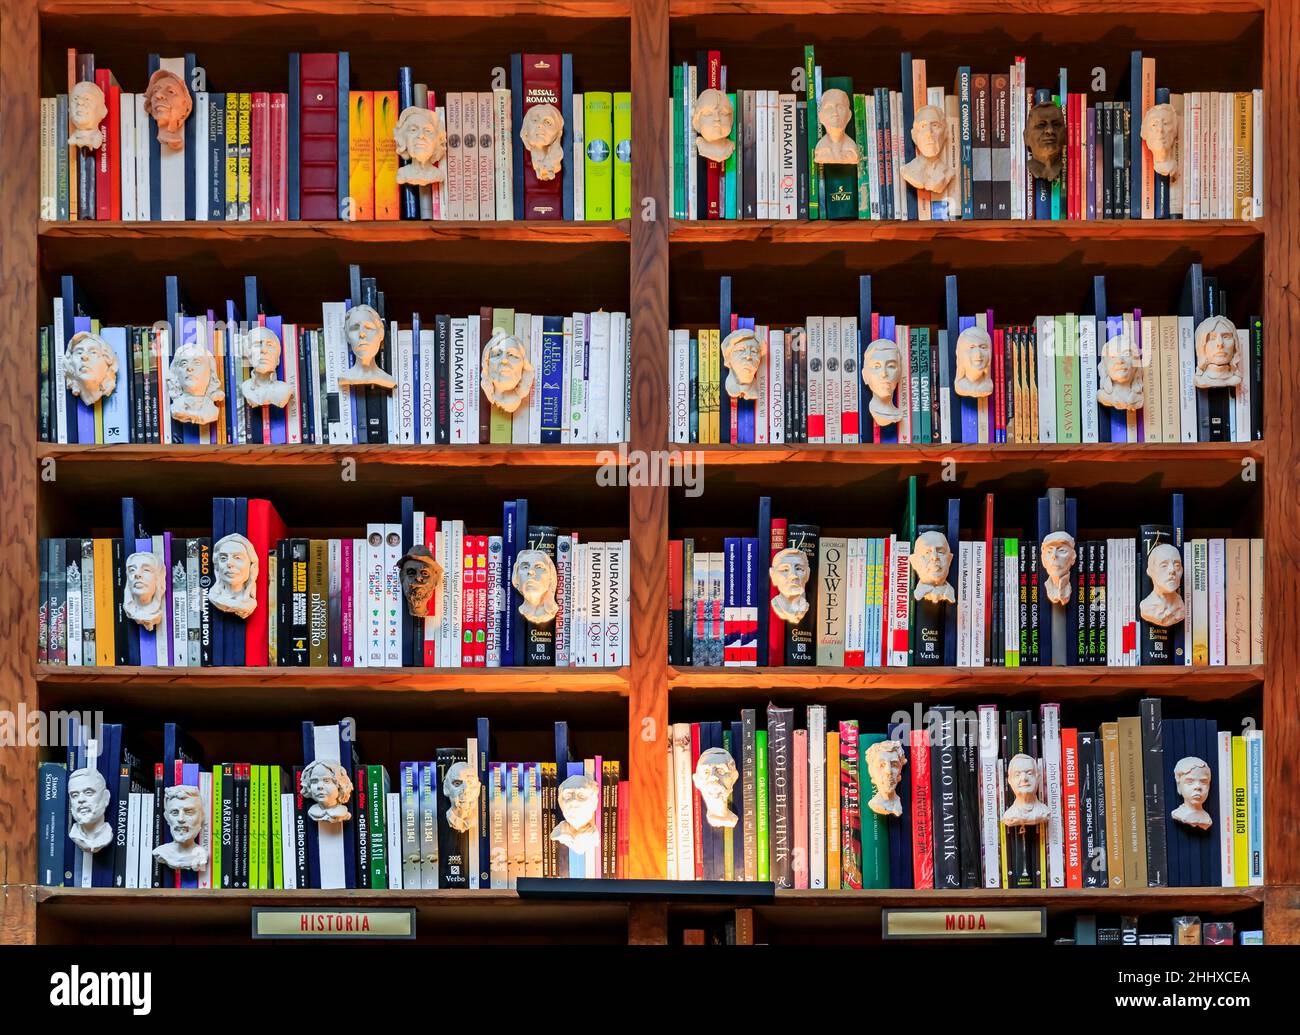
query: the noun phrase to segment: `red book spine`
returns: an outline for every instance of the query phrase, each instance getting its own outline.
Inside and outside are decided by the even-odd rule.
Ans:
[[[424,667],[436,667],[438,663],[436,646],[437,642],[436,633],[428,628],[430,623],[426,619],[423,646]],[[437,518],[426,516],[424,527],[424,545],[436,553]],[[438,601],[435,606],[443,607],[442,602]]]
[[[794,888],[798,890],[809,889],[808,796],[808,731],[800,729],[793,732],[793,816],[794,820],[792,865]]]
[[[563,155],[560,171],[550,181],[537,178],[529,150],[525,146],[523,160],[524,204],[525,218],[533,220],[563,220],[563,192],[566,180],[565,173],[573,159],[571,155]],[[562,68],[560,54],[524,54],[522,60],[522,82],[524,122],[527,123],[528,112],[537,104],[550,104],[561,112],[561,88]],[[519,132],[523,127],[516,127],[514,132]]]
[[[271,144],[270,206],[269,218],[273,221],[285,221],[287,217],[287,93],[270,94],[270,140]]]
[[[251,165],[251,216],[253,221],[266,221],[269,217],[269,186],[268,182],[269,160],[269,135],[268,131],[269,111],[269,95],[264,92],[254,92],[251,97],[250,134],[253,150]]]
[[[474,650],[473,646],[474,632],[474,536],[462,535],[461,581],[461,646],[459,654],[459,667],[474,667]]]
[[[931,791],[929,738],[927,730],[919,729],[910,732],[910,764],[912,784],[912,848],[914,889],[930,889],[934,887],[933,822]]]
[[[112,218],[110,159],[110,142],[117,131],[109,110],[100,124],[102,137],[100,146],[95,155],[95,219],[105,221]],[[105,99],[106,107],[110,91],[110,73],[108,69],[96,69],[94,78]]]
[[[183,769],[183,761],[178,758],[173,762],[173,777],[168,786],[179,786],[184,784]],[[174,870],[173,875],[174,887],[178,888],[182,887],[182,870]],[[169,835],[166,840],[171,840]],[[166,828],[166,822],[163,827]]]
[[[475,667],[486,667],[486,653],[488,598],[487,559],[488,539],[486,535],[475,536],[475,632],[474,655]]]
[[[336,220],[339,216],[338,181],[338,55],[334,53],[303,54],[300,60],[300,218],[304,220]]]
[[[1066,877],[1066,888],[1082,888],[1082,862],[1081,858],[1080,815],[1077,729],[1068,728],[1061,730]]]
[[[250,499],[248,503],[248,537],[253,546],[258,559],[257,580],[257,600],[263,604],[255,608],[245,623],[245,663],[249,666],[267,666],[269,662],[268,637],[268,610],[264,603],[268,598],[269,575],[267,558],[269,553],[286,534],[285,526],[272,504],[264,499]]]
[[[707,218],[713,220],[722,219],[721,202],[721,182],[722,164],[708,159],[704,163],[707,174]],[[709,51],[707,55],[707,89],[721,89],[722,77],[721,55],[719,51]]]
[[[693,573],[684,573],[683,541],[678,539],[669,541],[668,560],[668,607],[671,627],[673,614],[680,616],[676,625],[680,628],[683,647],[685,640],[685,623],[690,618],[683,613],[684,603],[684,592],[683,587],[685,579],[693,579]]]
[[[694,876],[696,880],[703,880],[703,822],[700,798],[698,791],[692,791],[693,832]],[[691,723],[691,773],[696,771],[701,752],[699,723]]]
[[[890,650],[890,628],[891,588],[894,559],[891,548],[892,540],[888,538],[883,538],[883,565],[879,576],[881,605],[880,651],[879,656],[872,661],[873,666],[888,667]]]
[[[986,575],[984,582],[984,627],[981,631],[984,638],[984,664],[989,665],[990,644],[992,633],[992,595],[996,569],[993,554],[994,522],[994,496],[990,492],[985,499],[985,532],[984,539],[985,557],[984,568]]]
[[[994,389],[994,437],[990,440],[996,442],[1004,440],[999,436],[1005,429],[1005,418],[1004,405],[1005,401],[1004,386],[1004,334],[1002,328],[994,328],[993,333],[992,374]]]
[[[120,221],[122,217],[121,172],[121,136],[120,127],[121,87],[115,84],[110,86],[107,96],[108,119],[108,131],[106,135],[109,149],[110,218],[115,221]]]
[[[769,613],[768,635],[768,666],[779,666],[785,664],[784,652],[786,623],[773,613]],[[771,522],[771,554],[769,562],[788,544],[788,520],[784,518],[774,518]],[[769,604],[777,596],[777,588],[770,584],[769,593]]]
[[[353,540],[345,537],[340,543],[340,569],[341,667],[354,667],[355,617],[353,610],[353,581],[354,577],[353,558]]]
[[[630,781],[618,781],[617,790],[617,812],[616,816],[617,844],[617,860],[616,875],[617,879],[626,879],[627,861],[630,847],[628,823],[628,802],[630,795]]]

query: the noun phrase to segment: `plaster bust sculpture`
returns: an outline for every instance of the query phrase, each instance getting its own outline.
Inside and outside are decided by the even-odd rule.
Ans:
[[[108,114],[103,92],[94,81],[84,80],[75,84],[70,92],[68,102],[70,126],[68,140],[69,145],[97,151],[103,144],[103,134],[99,127]]]
[[[1209,765],[1199,757],[1187,756],[1177,762],[1174,769],[1175,788],[1183,802],[1171,812],[1171,817],[1177,822],[1207,831],[1212,825],[1212,818],[1204,808],[1211,786],[1212,775]]]
[[[1056,531],[1046,536],[1041,545],[1041,560],[1047,574],[1046,587],[1046,594],[1051,604],[1064,605],[1069,603],[1072,589],[1070,579],[1071,570],[1077,558],[1075,540],[1068,532]]]
[[[213,423],[219,416],[218,404],[226,399],[220,385],[215,357],[199,343],[191,342],[178,348],[169,366],[167,384],[172,420],[201,426]]]
[[[125,564],[126,578],[126,589],[123,602],[123,610],[127,616],[149,631],[154,631],[162,619],[165,600],[166,573],[160,559],[151,552],[134,552],[128,556]]]
[[[918,536],[909,560],[919,582],[913,593],[915,600],[933,603],[955,603],[955,590],[947,581],[953,555],[945,534],[937,531],[928,531]]]
[[[515,413],[528,396],[535,381],[535,371],[524,343],[514,336],[498,329],[483,350],[480,380],[484,394],[492,405],[507,413]]]
[[[902,167],[902,174],[905,180],[915,188],[936,193],[944,193],[955,172],[948,167],[946,160],[947,134],[947,119],[942,108],[934,105],[925,105],[916,112],[911,130],[911,137],[916,147],[917,155]]]
[[[827,133],[817,142],[813,157],[817,164],[857,164],[860,154],[857,144],[845,131],[852,118],[852,102],[845,91],[838,89],[830,89],[823,92],[817,111],[818,121]]]
[[[186,84],[174,73],[160,69],[152,74],[145,91],[144,111],[156,121],[158,127],[157,138],[159,143],[173,151],[183,150],[184,142],[183,127],[192,110],[192,99]]]
[[[696,149],[700,156],[715,162],[724,162],[734,154],[735,142],[730,137],[734,121],[734,108],[728,95],[717,89],[706,89],[698,95],[690,127],[698,134],[695,143]]]
[[[797,548],[789,547],[781,550],[773,557],[769,572],[772,584],[778,590],[770,605],[777,616],[790,624],[797,624],[802,621],[809,608],[806,592],[806,586],[810,576],[810,566],[808,558],[804,551]]]
[[[271,328],[259,325],[249,329],[244,341],[244,357],[250,366],[250,377],[242,382],[240,390],[247,404],[252,407],[270,406],[283,407],[290,401],[291,391],[286,382],[278,380],[278,370],[282,353],[282,343]]]
[[[693,777],[693,782],[700,794],[705,806],[705,820],[711,827],[730,829],[736,826],[739,817],[728,807],[728,798],[739,775],[733,756],[723,748],[711,748],[701,753]]]
[[[1015,800],[1003,813],[1002,822],[1009,827],[1035,826],[1048,822],[1050,811],[1047,805],[1040,801],[1037,794],[1039,779],[1037,763],[1033,758],[1025,754],[1017,754],[1010,759],[1007,768],[1007,782],[1013,792]]]
[[[236,532],[219,539],[213,549],[214,582],[209,592],[209,602],[222,611],[246,618],[257,608],[256,591],[259,562],[255,549],[248,539]]]
[[[1055,181],[1061,174],[1065,132],[1065,122],[1059,107],[1050,100],[1037,103],[1029,111],[1024,132],[1024,140],[1032,156],[1027,162],[1028,171],[1037,178],[1049,181]]]
[[[399,562],[399,574],[402,591],[406,601],[409,615],[416,618],[436,617],[437,593],[443,582],[444,570],[427,546],[421,544],[412,546]]]
[[[443,780],[443,793],[449,804],[445,815],[452,830],[463,833],[469,831],[477,816],[477,808],[481,788],[481,784],[475,767],[467,762],[456,762],[449,767]]]
[[[1194,377],[1195,386],[1202,389],[1235,387],[1241,384],[1240,358],[1236,326],[1224,316],[1214,316],[1203,320],[1195,330],[1196,367]]]
[[[81,768],[69,774],[67,786],[68,806],[71,823],[68,836],[76,846],[84,851],[95,853],[112,843],[114,834],[113,828],[105,821],[105,815],[111,796],[103,776],[96,768]]]
[[[877,815],[902,816],[902,803],[896,792],[902,778],[902,771],[907,762],[906,754],[901,743],[895,740],[874,742],[867,750],[866,757],[868,772],[875,791],[867,806]]]
[[[985,398],[993,393],[993,385],[990,373],[992,353],[992,342],[987,332],[973,325],[960,333],[956,345],[956,372],[954,388],[957,395],[968,398]]]
[[[408,106],[400,113],[394,132],[397,155],[401,158],[409,159],[409,164],[399,167],[396,181],[400,184],[426,185],[444,181],[444,172],[442,161],[446,153],[447,135],[436,110],[415,106]]]
[[[901,421],[903,413],[895,403],[895,393],[901,377],[901,353],[897,344],[887,339],[878,339],[870,343],[863,357],[862,378],[873,394],[868,408],[876,426],[889,426]]]
[[[204,871],[208,864],[208,851],[201,841],[206,822],[206,812],[199,788],[191,785],[176,785],[166,788],[164,795],[163,815],[169,829],[172,840],[153,849],[153,855],[172,869]]]
[[[721,355],[723,364],[728,370],[725,386],[730,397],[757,400],[759,387],[757,376],[766,351],[766,346],[752,330],[742,329],[729,333],[721,344]]]
[[[1178,172],[1176,150],[1179,134],[1179,118],[1173,104],[1155,104],[1144,113],[1141,129],[1141,138],[1146,144],[1152,155],[1155,173],[1176,179]]]
[[[518,554],[512,572],[512,586],[524,597],[518,612],[531,624],[538,625],[550,622],[559,610],[554,597],[558,581],[555,563],[545,551],[537,549],[525,549]]]
[[[1179,549],[1170,543],[1163,543],[1151,549],[1147,562],[1146,571],[1153,584],[1152,592],[1141,601],[1140,612],[1142,619],[1153,625],[1167,627],[1181,623],[1185,617],[1185,605],[1180,593],[1183,573],[1182,557]]]
[[[317,822],[334,824],[346,822],[352,818],[347,806],[353,791],[353,786],[347,771],[339,764],[317,759],[302,770],[301,779],[303,794],[315,803],[308,808],[308,816]]]
[[[68,344],[63,361],[64,378],[67,387],[73,395],[89,406],[112,394],[116,386],[118,371],[118,363],[116,355],[108,344],[98,335],[83,331],[73,335]]]
[[[392,390],[396,385],[396,379],[377,366],[375,361],[384,340],[385,332],[383,321],[376,310],[371,306],[363,304],[349,308],[345,318],[345,337],[354,359],[353,365],[339,376],[339,387],[372,386]]]
[[[561,171],[563,159],[562,133],[564,126],[564,118],[552,104],[536,104],[524,114],[519,133],[521,141],[529,151],[533,170],[538,180],[547,181],[554,179]]]
[[[594,780],[584,775],[575,775],[563,780],[558,789],[558,803],[563,819],[553,830],[550,837],[575,852],[584,854],[598,846],[598,831],[596,820],[598,801],[598,788]]]
[[[1124,411],[1140,410],[1144,404],[1144,376],[1140,357],[1131,339],[1123,333],[1109,339],[1102,348],[1098,366],[1098,401],[1112,408]]]

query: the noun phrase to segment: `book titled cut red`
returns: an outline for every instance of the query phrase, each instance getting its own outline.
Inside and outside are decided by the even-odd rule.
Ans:
[[[528,113],[535,106],[548,104],[561,111],[562,64],[560,54],[524,54],[522,58],[523,129],[528,127]],[[528,145],[524,149],[523,173],[525,218],[531,220],[561,220],[563,216],[563,190],[567,163],[572,161],[572,156],[564,155],[560,171],[551,179],[543,180],[537,177]],[[553,146],[560,148],[561,135]]]

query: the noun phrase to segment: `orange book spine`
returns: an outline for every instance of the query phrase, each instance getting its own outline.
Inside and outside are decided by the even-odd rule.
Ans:
[[[397,182],[398,161],[394,132],[398,115],[397,91],[375,91],[374,99],[374,218],[380,220],[400,220],[400,197]]]
[[[350,212],[352,220],[373,220],[375,216],[375,159],[374,140],[375,118],[374,114],[375,94],[370,91],[351,91],[349,99],[349,191],[351,198]]]

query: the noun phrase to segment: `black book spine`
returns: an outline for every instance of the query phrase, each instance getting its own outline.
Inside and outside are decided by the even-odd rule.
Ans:
[[[371,888],[371,857],[370,842],[372,834],[370,818],[371,798],[375,788],[369,787],[367,767],[358,765],[355,773],[356,799],[356,807],[353,811],[356,825],[357,879],[357,888]]]
[[[555,667],[555,643],[556,621],[553,617],[545,622],[526,621],[524,633],[524,665],[530,667]],[[526,531],[526,549],[539,550],[546,554],[554,566],[558,528],[551,526],[529,525]],[[593,585],[593,593],[598,588]],[[608,586],[603,591],[608,593]],[[593,569],[593,578],[596,573]]]
[[[793,888],[793,758],[793,709],[778,707],[769,703],[767,711],[768,755],[768,804],[770,816],[769,845],[769,865],[771,878],[778,888]]]
[[[1098,545],[1097,558],[1097,591],[1096,595],[1097,607],[1097,664],[1107,664],[1109,646],[1107,634],[1108,618],[1108,545],[1107,541],[1100,541]]]
[[[1042,610],[1040,606],[1039,585],[1039,576],[1036,541],[1026,544],[1027,554],[1028,604],[1031,648],[1034,666],[1042,665],[1041,639],[1043,632],[1041,626]]]
[[[153,810],[151,819],[153,834],[153,843],[155,847],[162,845],[163,819],[163,809],[165,794],[165,782],[162,766],[158,764],[155,768],[154,781]],[[171,870],[162,863],[158,856],[154,856],[151,868],[151,887],[158,888],[172,885]]]
[[[796,143],[797,165],[796,190],[798,205],[797,218],[805,221],[808,217],[808,184],[809,180],[807,139],[808,141],[808,106],[806,101],[797,101],[796,106]]]
[[[1250,321],[1250,346],[1249,361],[1251,420],[1250,439],[1255,440],[1262,440],[1262,413],[1263,391],[1262,379],[1264,338],[1262,320],[1260,316],[1251,316]]]
[[[124,762],[120,768],[119,774],[116,815],[114,827],[114,863],[113,888],[122,888],[126,887],[126,877],[128,850],[129,805],[132,786],[130,765]]]
[[[450,318],[445,315],[438,315],[435,319],[436,373],[436,396],[437,440],[438,444],[448,444],[450,432],[450,408],[449,387],[450,365]]]
[[[293,863],[296,868],[297,888],[307,888],[311,886],[311,880],[307,857],[307,810],[300,790],[302,766],[295,766],[292,773],[294,801],[294,824],[293,841],[295,856]],[[286,859],[285,866],[290,863]]]
[[[1029,559],[1032,548],[1029,543],[1021,540],[1018,551],[1018,593],[1020,660],[1021,666],[1029,666],[1035,663],[1029,618],[1029,592],[1028,577]]]
[[[1090,580],[1092,557],[1090,550],[1092,543],[1087,541],[1081,541],[1076,544],[1076,563],[1073,582],[1075,583],[1071,604],[1075,610],[1076,656],[1079,664],[1088,664],[1092,661],[1089,646],[1089,627],[1090,623],[1089,596],[1091,588]]]
[[[961,739],[966,742],[958,744],[959,782],[960,799],[958,808],[960,832],[961,887],[966,888],[980,888],[980,865],[981,851],[979,825],[980,818],[978,764],[978,744],[970,742],[972,738],[966,735],[966,724],[960,726]]]
[[[1036,829],[1019,826],[1006,828],[1007,884],[1009,888],[1033,888],[1038,886],[1036,877],[1038,841]],[[1011,759],[1018,754],[1027,754],[1036,759],[1031,743],[1028,712],[1016,710],[1007,712],[1007,741],[1003,754],[1005,764],[1009,766]],[[1005,805],[1009,807],[1014,801],[1014,795],[1008,786],[1003,787]]]
[[[952,708],[945,706],[935,709],[940,717],[931,751],[932,804],[934,809],[935,831],[934,883],[936,888],[962,888],[962,869],[960,845],[961,834],[960,830],[959,769]]]
[[[225,762],[221,767],[222,774],[221,829],[220,855],[221,859],[221,887],[227,889],[234,886],[234,850],[235,778],[235,766]]]
[[[290,553],[290,585],[289,589],[290,605],[289,623],[290,631],[290,649],[288,664],[297,667],[310,667],[310,652],[308,602],[308,577],[310,542],[306,539],[292,539]]]
[[[944,645],[946,621],[945,604],[922,599],[918,600],[914,597],[912,603],[915,610],[915,637],[914,664],[919,667],[941,666],[944,662]],[[926,533],[935,532],[946,535],[947,526],[935,525],[922,525],[917,528],[918,538]]]
[[[122,607],[125,589],[125,558],[131,550],[124,551],[123,540],[115,537],[112,541],[112,564],[113,570],[115,638],[116,664],[122,667],[129,664],[127,633],[127,618]]]
[[[1093,773],[1092,788],[1096,826],[1097,864],[1096,862],[1097,886],[1103,888],[1109,887],[1109,862],[1107,836],[1107,814],[1105,797],[1104,766],[1104,750],[1100,735],[1093,733]]]
[[[438,748],[436,752],[437,808],[438,836],[439,840],[438,885],[440,889],[468,888],[468,843],[469,833],[457,831],[451,827],[447,817],[451,802],[444,791],[447,773],[453,765],[467,761],[466,748]]]
[[[289,597],[291,540],[279,540],[276,545],[276,574],[277,586],[276,613],[273,617],[276,623],[276,665],[282,667],[289,665],[290,647],[290,630],[288,618],[291,604]]]
[[[694,615],[696,611],[694,577],[694,539],[689,537],[682,541],[682,615],[678,623],[681,636],[680,657],[682,666],[690,667],[695,664],[694,633],[695,629]]]
[[[805,591],[808,607],[802,619],[797,623],[785,623],[785,661],[787,665],[803,667],[816,665],[816,621],[818,586],[818,561],[820,534],[820,526],[801,524],[789,524],[787,548],[799,549],[805,554],[810,572]]]
[[[1079,786],[1079,800],[1082,877],[1082,886],[1086,888],[1097,888],[1102,886],[1098,867],[1100,862],[1094,779],[1094,763],[1095,733],[1088,731],[1079,731],[1077,735],[1078,751],[1077,766]]]
[[[1153,581],[1148,571],[1150,554],[1161,546],[1174,546],[1174,532],[1172,527],[1167,525],[1142,525],[1139,530],[1137,545],[1137,563],[1139,579],[1139,641],[1140,663],[1144,665],[1170,665],[1174,663],[1172,636],[1172,626],[1161,626],[1148,621],[1141,615],[1148,606],[1160,607],[1161,601],[1154,593]],[[1146,604],[1149,598],[1153,598],[1151,606]],[[1177,551],[1179,555],[1181,566],[1181,551]],[[1173,554],[1166,554],[1171,560]]]
[[[1161,702],[1159,698],[1144,698],[1139,702],[1142,734],[1142,765],[1144,788],[1146,823],[1147,872],[1148,887],[1163,887],[1169,885],[1168,872],[1165,797],[1165,780],[1163,750],[1163,727]]]

